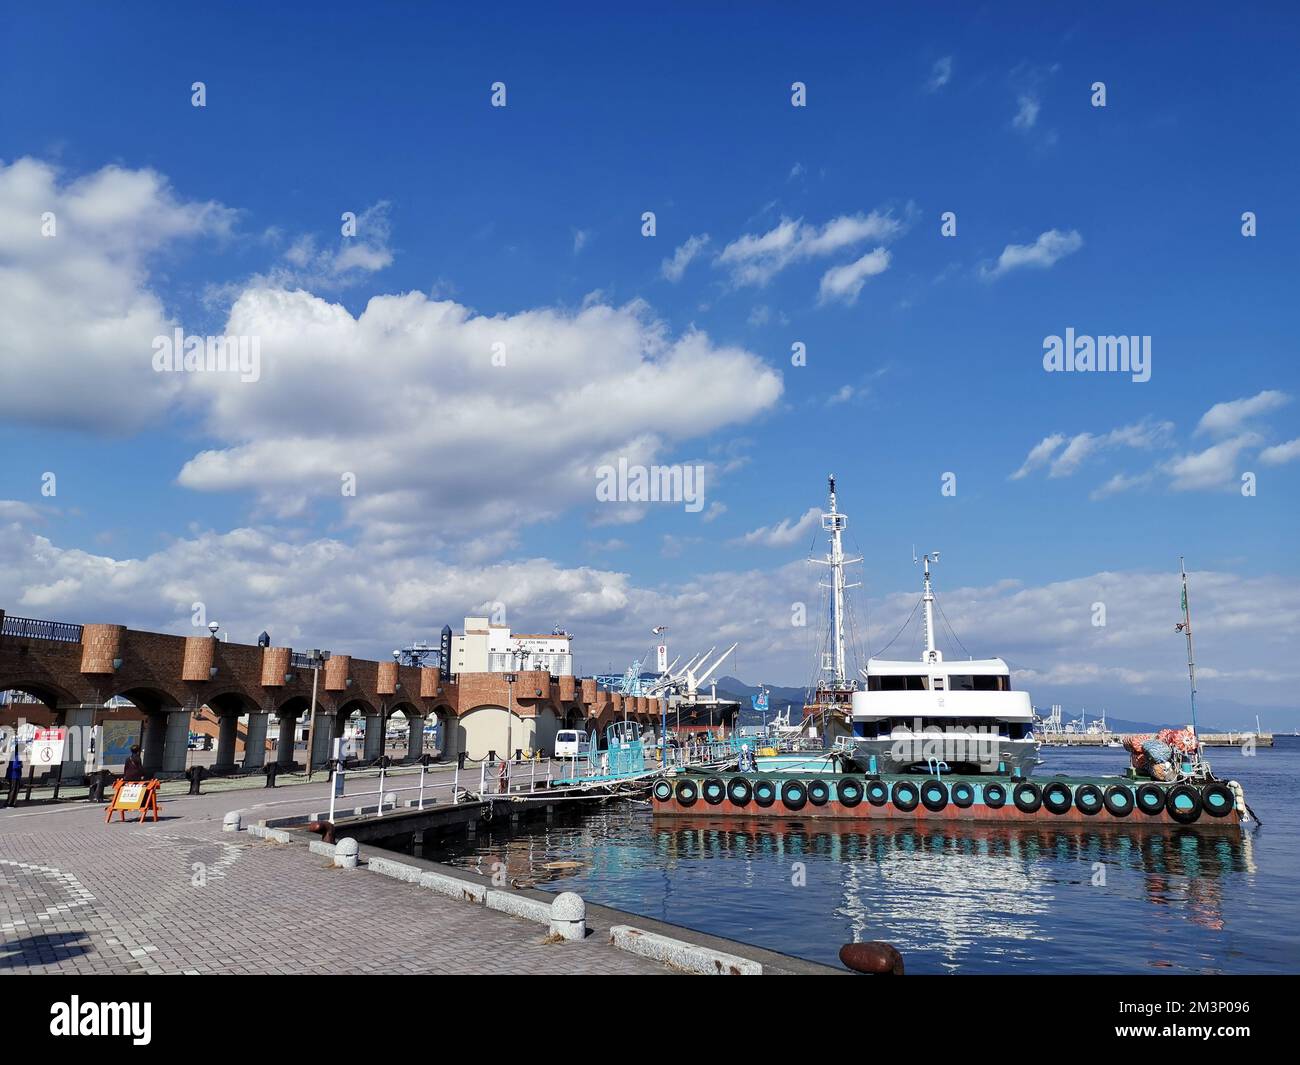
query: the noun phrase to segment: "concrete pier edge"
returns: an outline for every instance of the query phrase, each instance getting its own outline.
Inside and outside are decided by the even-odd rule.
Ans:
[[[662,962],[689,973],[745,975],[850,975],[846,970],[801,959],[774,951],[596,904],[586,901],[587,935],[605,937],[614,947]],[[359,868],[541,924],[549,924],[555,894],[535,888],[500,889],[489,878],[467,870],[360,844],[359,848]],[[335,848],[301,827],[320,816],[303,815],[268,819],[245,827],[250,835],[283,843],[307,843],[306,853],[332,857]]]

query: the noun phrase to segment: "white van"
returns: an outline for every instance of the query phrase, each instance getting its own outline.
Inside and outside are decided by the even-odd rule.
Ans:
[[[554,756],[559,759],[575,758],[585,756],[589,749],[589,740],[583,732],[576,730],[559,730],[556,735]]]

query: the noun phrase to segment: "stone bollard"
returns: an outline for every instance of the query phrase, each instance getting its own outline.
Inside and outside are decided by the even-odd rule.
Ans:
[[[550,934],[559,936],[567,941],[582,941],[586,936],[585,914],[585,903],[581,896],[572,892],[564,892],[556,896],[551,905]]]
[[[240,832],[242,825],[240,811],[232,811],[225,814],[223,821],[223,831],[228,832]]]
[[[336,867],[346,869],[356,868],[358,863],[358,843],[354,838],[348,837],[336,842],[333,862]]]
[[[382,800],[380,813],[384,806],[388,807],[390,809],[395,809],[397,804],[396,793],[390,792],[384,795]]]

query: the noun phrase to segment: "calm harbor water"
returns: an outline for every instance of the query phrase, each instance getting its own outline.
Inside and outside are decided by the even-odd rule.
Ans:
[[[1099,818],[1096,826],[1056,827],[1047,822],[1031,827],[916,828],[873,831],[797,820],[653,819],[647,806],[619,804],[551,824],[527,824],[514,833],[487,833],[426,857],[492,874],[495,863],[504,863],[511,878],[555,891],[574,890],[594,902],[835,965],[838,947],[853,940],[887,939],[903,952],[909,972],[1123,972],[1294,973],[1300,971],[1300,739],[1279,736],[1278,746],[1249,757],[1228,748],[1209,752],[1218,775],[1241,780],[1251,806],[1264,822],[1243,834],[1146,828]],[[1044,749],[1046,762],[1035,774],[1119,772],[1126,762],[1120,750]]]

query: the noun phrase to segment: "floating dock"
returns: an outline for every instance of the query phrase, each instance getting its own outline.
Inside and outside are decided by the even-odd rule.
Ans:
[[[1057,732],[1035,734],[1044,746],[1063,747],[1103,747],[1112,742],[1117,741],[1122,744],[1131,734],[1113,733],[1076,733]],[[1274,737],[1272,733],[1233,732],[1198,734],[1200,745],[1215,747],[1240,747],[1252,744],[1257,747],[1274,747]]]
[[[1130,819],[1156,824],[1185,825],[1194,823],[1213,828],[1239,828],[1247,812],[1243,791],[1234,781],[1171,782],[1115,777],[1054,777],[1038,780],[982,776],[859,775],[855,774],[817,776],[687,772],[657,780],[651,790],[653,813],[660,816],[775,817],[874,821],[1025,822],[1042,820],[1078,823]]]

